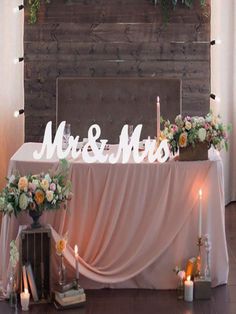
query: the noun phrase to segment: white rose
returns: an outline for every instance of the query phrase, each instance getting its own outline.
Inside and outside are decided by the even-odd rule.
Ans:
[[[47,192],[46,190],[46,197],[48,201],[48,202],[52,202],[54,195],[53,191],[48,190]]]
[[[41,186],[40,185],[40,184],[39,180],[35,179],[33,181],[32,179],[32,184],[33,184],[37,187]]]
[[[185,123],[185,128],[188,130],[190,130],[192,126],[191,122],[187,121]]]
[[[182,281],[185,277],[185,271],[179,271],[178,274],[178,276]]]
[[[204,128],[200,128],[198,131],[198,135],[200,142],[203,142],[206,138],[206,130]]]

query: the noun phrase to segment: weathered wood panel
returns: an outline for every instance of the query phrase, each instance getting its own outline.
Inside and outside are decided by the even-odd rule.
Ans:
[[[170,19],[167,25],[163,24],[160,8],[156,7],[148,0],[72,0],[68,1],[60,0],[52,0],[50,5],[41,5],[38,24],[34,25],[27,24],[28,13],[25,9],[25,19],[26,17],[24,43],[25,53],[25,137],[27,141],[35,141],[42,140],[45,125],[51,119],[55,124],[56,92],[56,78],[65,76],[72,77],[110,77],[155,77],[178,78],[182,79],[183,114],[205,114],[209,109],[210,77],[210,18],[205,16],[206,12],[210,12],[209,6],[203,10],[197,3],[192,10],[179,5],[178,10],[170,13]]]

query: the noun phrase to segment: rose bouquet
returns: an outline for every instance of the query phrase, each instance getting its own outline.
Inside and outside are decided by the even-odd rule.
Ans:
[[[62,160],[57,172],[54,174],[49,172],[45,174],[22,176],[18,174],[14,174],[7,178],[7,184],[0,195],[0,212],[10,215],[14,214],[16,216],[22,212],[31,211],[41,213],[45,210],[55,210],[62,207],[66,208],[66,202],[71,198],[71,182],[67,179],[68,175],[68,164],[66,160]]]
[[[175,119],[175,123],[171,124],[169,120],[161,120],[165,127],[161,133],[161,139],[167,139],[171,149],[174,155],[178,151],[179,147],[182,148],[192,145],[194,147],[198,143],[207,143],[209,147],[212,145],[219,151],[223,148],[228,149],[228,132],[230,131],[230,127],[223,124],[219,115],[216,116],[211,112],[204,117],[183,117],[179,114]]]

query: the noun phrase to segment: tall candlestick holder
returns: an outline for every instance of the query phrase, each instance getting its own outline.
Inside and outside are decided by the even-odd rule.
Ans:
[[[198,247],[197,265],[197,277],[201,277],[203,276],[202,271],[202,251],[203,241],[202,237],[198,237],[197,245]]]

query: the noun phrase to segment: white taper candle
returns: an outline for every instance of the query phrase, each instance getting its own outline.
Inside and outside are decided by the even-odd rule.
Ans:
[[[157,97],[157,145],[159,145],[160,133],[160,99],[158,95]]]
[[[76,280],[80,279],[79,278],[79,268],[78,253],[78,247],[79,246],[75,245],[74,250],[75,255],[75,259],[76,273]]]
[[[198,237],[201,238],[202,234],[202,191],[200,188],[199,193],[199,214],[198,229]]]

